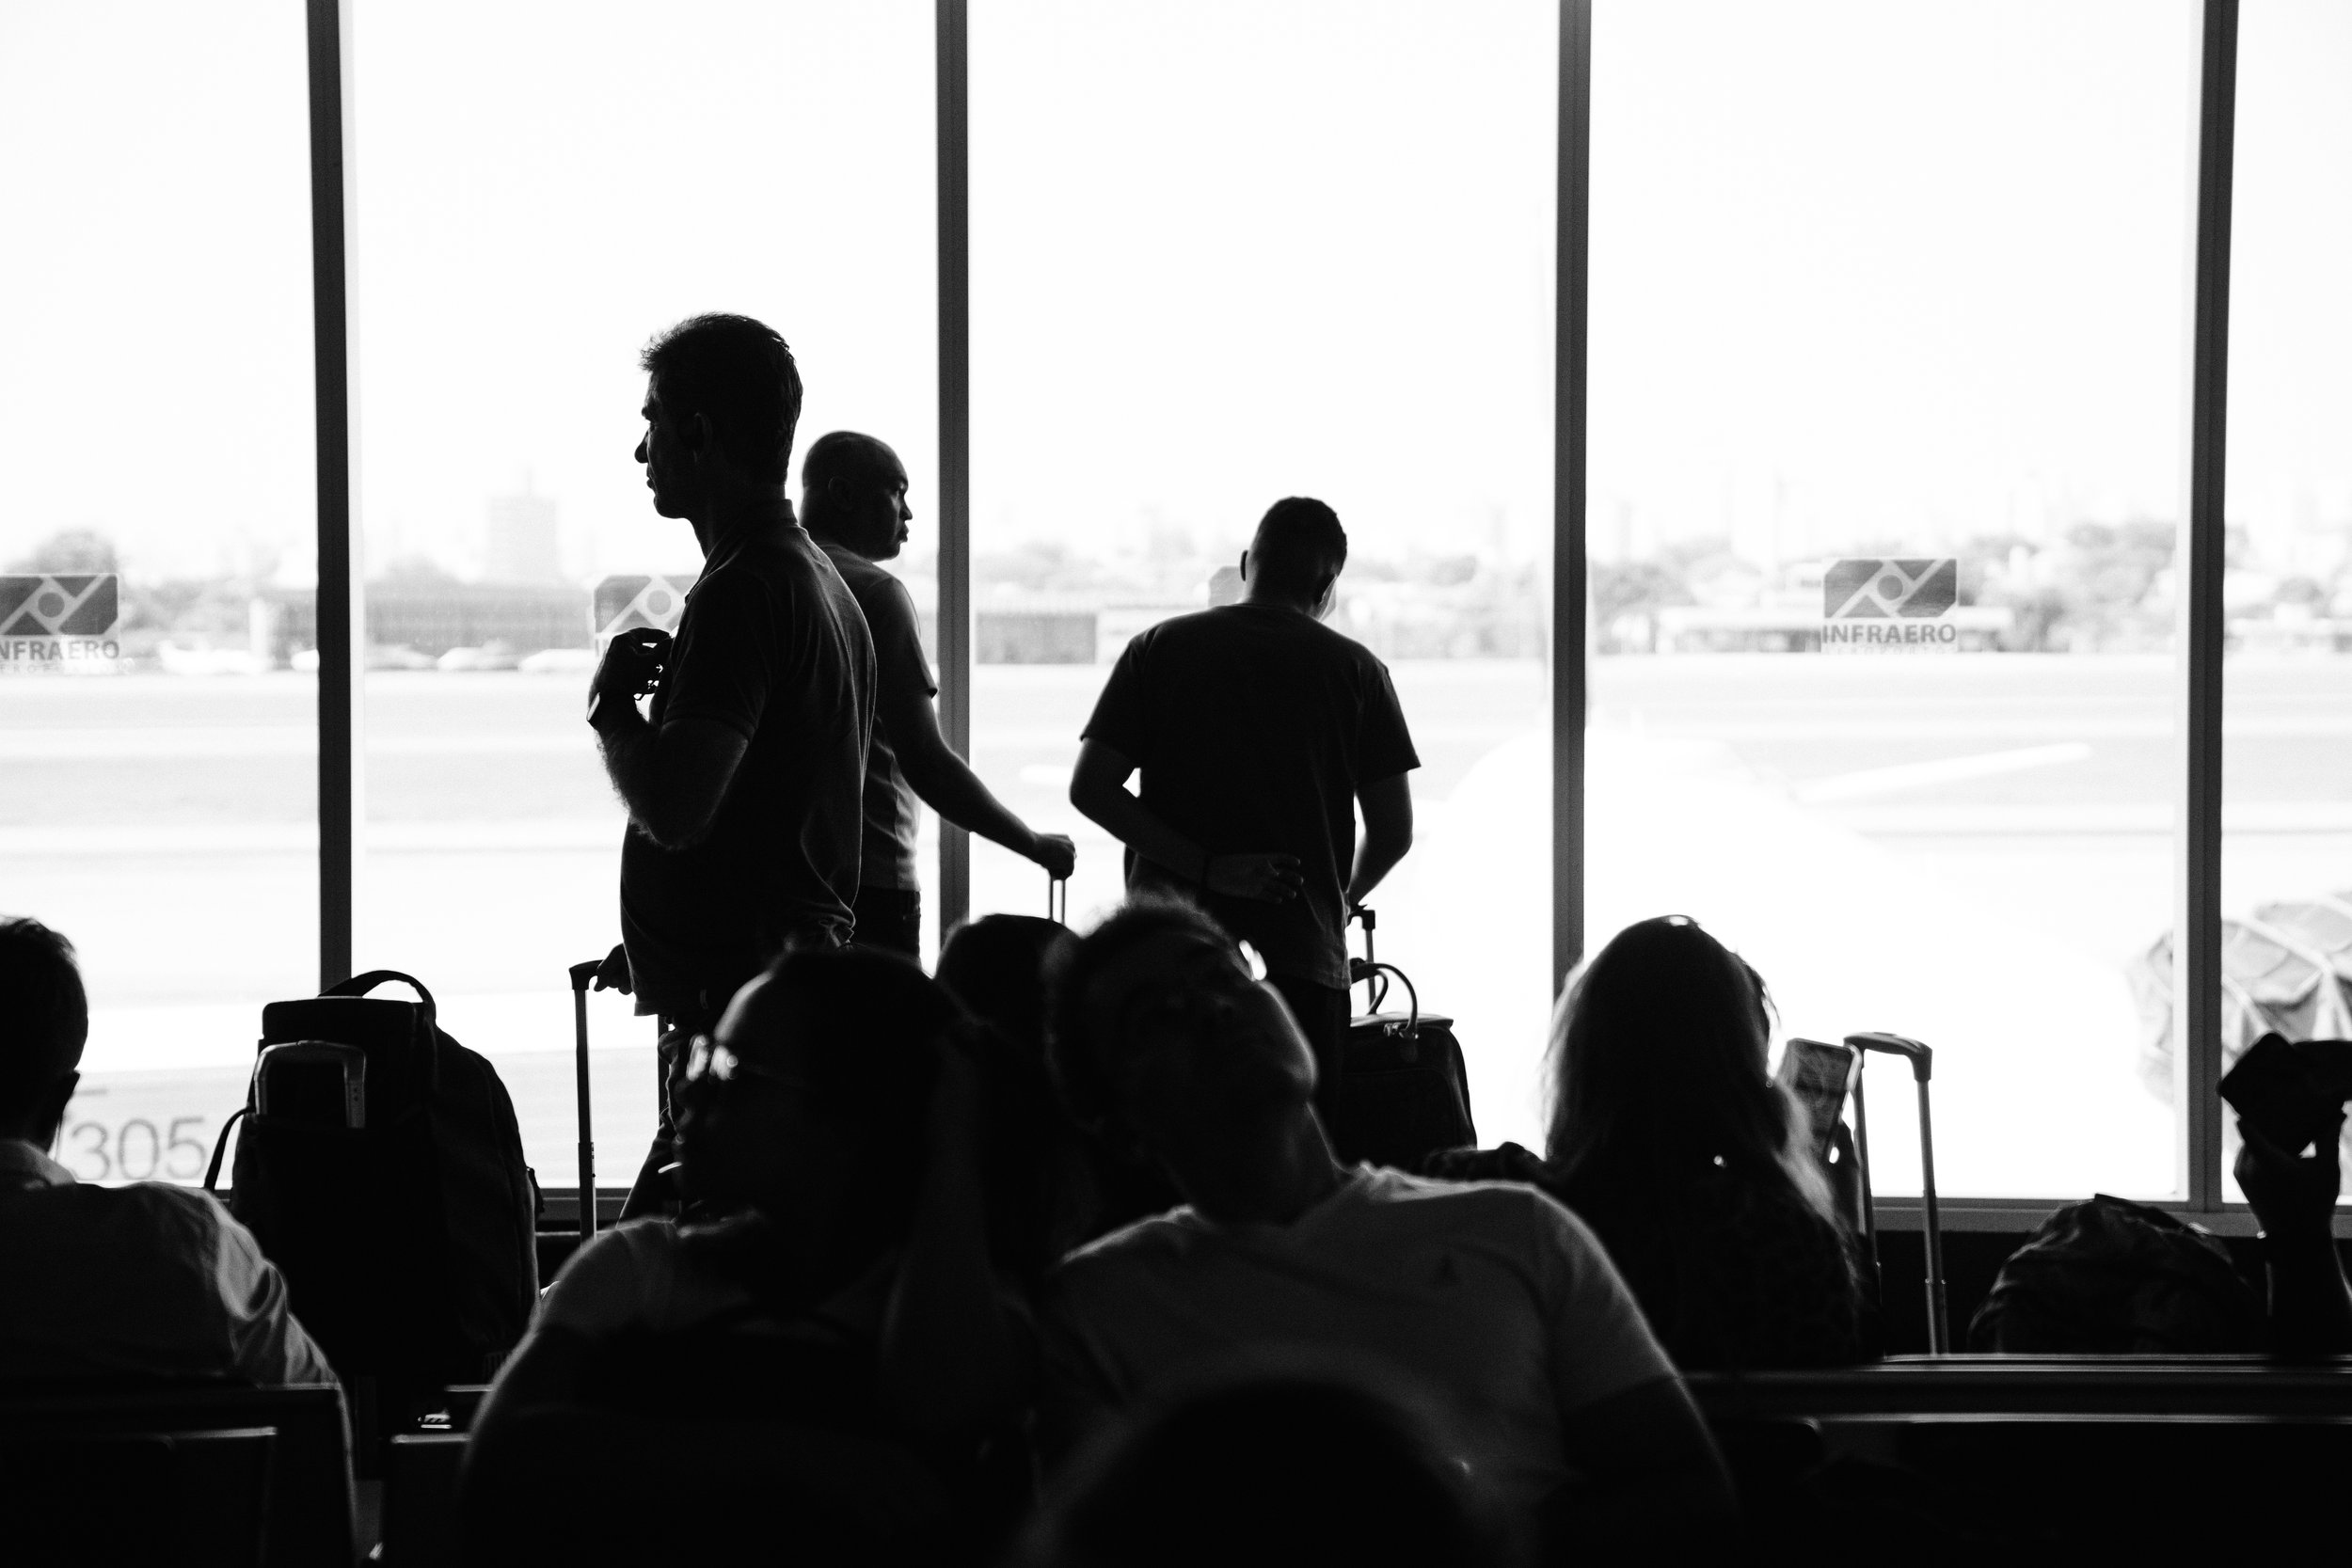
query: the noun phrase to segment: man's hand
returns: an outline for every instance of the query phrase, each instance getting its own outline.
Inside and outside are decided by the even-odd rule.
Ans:
[[[641,627],[614,636],[609,643],[592,679],[588,713],[591,725],[610,721],[620,706],[633,707],[635,700],[659,689],[674,644],[670,634],[655,628]]]
[[[2239,1121],[2242,1144],[2233,1171],[2265,1232],[2277,1236],[2328,1236],[2341,1186],[2339,1142],[2344,1117],[2340,1110],[2316,1144],[2313,1156],[2305,1159]]]
[[[1282,853],[1246,853],[1205,856],[1202,868],[1202,880],[1209,890],[1221,895],[1279,904],[1298,898],[1304,883],[1299,857]]]
[[[599,966],[593,979],[593,989],[596,990],[612,990],[623,995],[633,994],[633,977],[625,944],[616,943]]]
[[[1057,880],[1066,880],[1073,874],[1075,860],[1074,842],[1070,836],[1061,834],[1033,833],[1025,856],[1046,870],[1050,877]]]

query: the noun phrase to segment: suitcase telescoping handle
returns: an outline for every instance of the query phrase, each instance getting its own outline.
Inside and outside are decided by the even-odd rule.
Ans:
[[[1884,1032],[1869,1032],[1846,1036],[1843,1042],[1862,1053],[1875,1052],[1904,1056],[1910,1061],[1915,1083],[1919,1116],[1926,1263],[1925,1289],[1931,1354],[1944,1354],[1949,1352],[1947,1292],[1943,1265],[1938,1202],[1934,1177],[1930,1094],[1932,1049],[1916,1040]],[[1863,1131],[1861,1076],[1858,1061],[1854,1093],[1858,1134]],[[1867,1175],[1867,1133],[1862,1134],[1865,1140],[1858,1152]]]
[[[587,999],[589,989],[608,960],[599,958],[571,965],[568,972],[573,998],[576,1031],[576,1082],[578,1133],[579,1227],[583,1243],[595,1234],[596,1216],[592,1128]]]

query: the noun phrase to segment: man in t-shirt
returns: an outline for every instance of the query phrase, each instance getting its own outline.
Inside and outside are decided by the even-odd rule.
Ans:
[[[690,522],[706,562],[669,648],[625,634],[612,641],[595,676],[589,711],[612,784],[629,811],[621,865],[621,930],[638,1010],[660,1018],[666,1056],[674,1064],[686,1038],[712,1028],[734,992],[789,945],[838,945],[851,935],[860,851],[865,759],[873,721],[874,653],[863,615],[830,561],[796,519],[785,488],[802,388],[787,344],[768,325],[739,315],[700,315],[661,333],[644,350],[646,429],[637,450],[657,513]],[[660,1200],[656,1172],[668,1163],[670,1121],[665,1104],[658,1138],[627,1208],[633,1214]],[[651,690],[651,717],[639,712],[637,695]]]
[[[1409,849],[1413,827],[1407,773],[1419,764],[1386,666],[1360,644],[1324,626],[1346,556],[1346,536],[1333,509],[1319,500],[1289,497],[1267,511],[1241,562],[1244,600],[1164,622],[1133,639],[1117,663],[1087,726],[1070,793],[1073,805],[1127,845],[1130,890],[1182,890],[1256,949],[1315,1052],[1326,1109],[1337,1092],[1349,1014],[1346,919]],[[1354,814],[1360,805],[1366,832],[1357,843]],[[1140,768],[1140,798],[1124,784]]]
[[[290,1311],[287,1285],[252,1236],[207,1193],[159,1182],[139,1182],[112,1189],[82,1184],[49,1154],[76,1087],[87,1026],[87,997],[69,942],[36,920],[0,918],[0,1383],[28,1379],[152,1377],[226,1377],[262,1386],[336,1382],[323,1353]]]
[[[871,436],[840,430],[820,437],[809,447],[803,465],[802,516],[856,598],[873,639],[877,663],[876,720],[866,766],[861,879],[855,899],[857,941],[918,957],[921,927],[920,880],[915,852],[918,798],[949,822],[981,835],[1040,864],[1056,879],[1071,876],[1075,849],[1066,835],[1037,833],[1003,805],[941,736],[932,705],[937,688],[922,646],[914,604],[904,586],[879,563],[897,558],[909,534],[908,476],[894,449]]]
[[[1189,1203],[1102,1239],[1067,1258],[1052,1279],[1045,1309],[1045,1445],[1064,1450],[1109,1416],[1234,1363],[1301,1354],[1352,1360],[1371,1382],[1416,1390],[1439,1425],[1433,1436],[1493,1510],[1523,1524],[1541,1517],[1586,1548],[1651,1544],[1724,1525],[1732,1506],[1719,1459],[1691,1400],[1607,1255],[1580,1220],[1534,1188],[1506,1182],[1447,1184],[1374,1166],[1341,1167],[1311,1106],[1315,1063],[1290,1013],[1268,986],[1254,982],[1233,941],[1195,907],[1172,898],[1134,899],[1083,940],[1056,980],[1050,1063],[1073,1112],[1135,1142],[1165,1167]]]

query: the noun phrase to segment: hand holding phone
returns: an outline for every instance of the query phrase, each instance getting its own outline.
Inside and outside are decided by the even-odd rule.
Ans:
[[[633,704],[637,698],[660,690],[675,643],[671,634],[654,627],[638,627],[615,635],[609,642],[592,681],[587,718],[593,727],[611,707]]]
[[[1777,1078],[1794,1093],[1806,1111],[1815,1156],[1827,1163],[1829,1150],[1842,1122],[1844,1107],[1859,1063],[1860,1052],[1850,1046],[1791,1037],[1786,1044]]]

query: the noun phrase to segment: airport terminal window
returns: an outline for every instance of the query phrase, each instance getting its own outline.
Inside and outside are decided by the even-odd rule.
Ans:
[[[194,8],[149,0],[79,0],[0,8],[0,317],[8,345],[0,365],[0,909],[44,919],[79,946],[93,1012],[88,1048],[57,1156],[83,1180],[198,1180],[222,1120],[241,1103],[261,1003],[313,990],[316,977],[315,657],[308,639],[315,573],[304,40],[301,8]]]
[[[2182,470],[2184,258],[2196,36],[2192,6],[2022,1],[1957,8],[1679,2],[1597,8],[1594,43],[1589,530],[1593,608],[1585,917],[1595,945],[1631,919],[1677,910],[1704,921],[1766,975],[1788,1035],[1891,1029],[1934,1045],[1939,1188],[1986,1196],[2179,1191],[2173,1114],[2144,1070],[2151,948],[2167,933],[2173,872],[2172,555]],[[1879,1192],[1917,1191],[1917,1139],[1896,1075],[1883,1075],[1875,1160]]]
[[[655,331],[700,309],[735,309],[771,322],[793,346],[806,389],[794,461],[825,430],[859,427],[893,441],[918,480],[918,583],[928,598],[928,493],[936,466],[930,5],[755,3],[565,9],[363,0],[355,8],[359,463],[368,580],[367,856],[358,912],[358,964],[410,970],[435,988],[452,1034],[495,1058],[516,1099],[530,1160],[549,1186],[573,1186],[572,1021],[564,971],[618,941],[617,870],[624,817],[581,717],[596,625],[631,604],[675,615],[648,578],[691,585],[701,560],[687,524],[654,515],[632,452],[643,430],[638,350]],[[652,1126],[652,1022],[601,996],[593,1012],[600,1183],[626,1186]]]
[[[2233,245],[2224,673],[2223,1040],[2226,1060],[2268,1027],[2296,1037],[2352,1036],[2352,759],[2347,759],[2344,717],[2352,708],[2352,458],[2344,436],[2352,424],[2352,305],[2339,260],[2352,250],[2352,109],[2340,86],[2352,51],[2352,13],[2335,5],[2253,0],[2241,11]],[[2235,1118],[2225,1115],[2224,1180],[2234,1201]]]
[[[1274,499],[1308,493],[1334,505],[1351,540],[1335,624],[1388,660],[1424,765],[1414,776],[1417,847],[1378,895],[1380,952],[1409,970],[1428,1005],[1460,1018],[1481,1136],[1535,1139],[1533,1084],[1549,999],[1549,752],[1543,737],[1550,500],[1551,319],[1557,22],[1549,8],[1499,4],[1229,3],[1152,8],[1024,2],[976,8],[971,27],[974,762],[1016,814],[1080,843],[1071,914],[1080,922],[1120,894],[1119,847],[1066,803],[1080,728],[1127,638],[1160,618],[1207,606]],[[1041,911],[1044,875],[1009,852],[975,841],[973,909]]]

